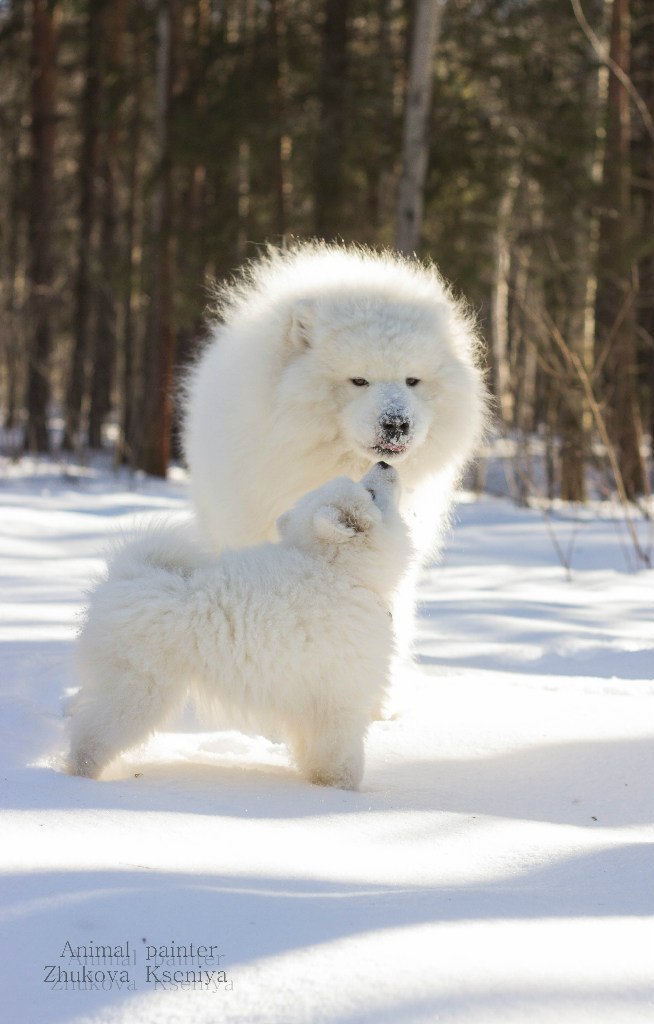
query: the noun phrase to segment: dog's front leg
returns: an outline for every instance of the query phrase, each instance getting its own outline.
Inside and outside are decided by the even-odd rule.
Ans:
[[[292,745],[293,754],[302,774],[313,784],[352,790],[358,789],[364,772],[364,739],[366,724],[358,719],[354,721],[334,713],[318,716],[310,729],[306,730]]]

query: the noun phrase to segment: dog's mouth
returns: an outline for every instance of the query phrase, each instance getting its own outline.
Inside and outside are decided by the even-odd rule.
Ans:
[[[404,454],[409,449],[409,443],[383,441],[374,446],[370,449],[381,457],[390,459]]]

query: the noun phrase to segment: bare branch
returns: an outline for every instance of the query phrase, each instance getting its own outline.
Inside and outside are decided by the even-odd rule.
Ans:
[[[588,22],[581,6],[581,0],[570,0],[576,20],[590,43],[597,57],[609,68],[629,94],[640,114],[650,138],[654,141],[654,120],[648,109],[647,104],[634,85],[631,78],[610,56],[607,48],[601,41]]]

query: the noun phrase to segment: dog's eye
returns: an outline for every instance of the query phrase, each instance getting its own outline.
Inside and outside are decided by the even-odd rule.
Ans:
[[[410,377],[408,378],[407,378],[405,382],[407,387],[414,387],[420,383],[420,380],[416,378]]]
[[[369,381],[363,378],[357,377],[351,379],[351,383],[358,387],[364,387],[369,385]]]
[[[376,493],[373,489],[369,488],[367,488],[368,492],[371,496],[373,501],[377,500],[376,499]]]

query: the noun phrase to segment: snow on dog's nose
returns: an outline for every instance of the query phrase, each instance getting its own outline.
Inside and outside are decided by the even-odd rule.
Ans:
[[[398,392],[396,386],[392,385],[384,388],[383,396],[384,400],[378,420],[376,430],[378,443],[375,447],[379,454],[397,455],[405,452],[411,441],[414,428],[413,416],[403,394]]]
[[[403,440],[410,434],[411,424],[406,413],[403,412],[399,413],[392,413],[385,415],[380,418],[379,424],[383,438],[391,440],[395,439],[397,444],[401,445]]]

